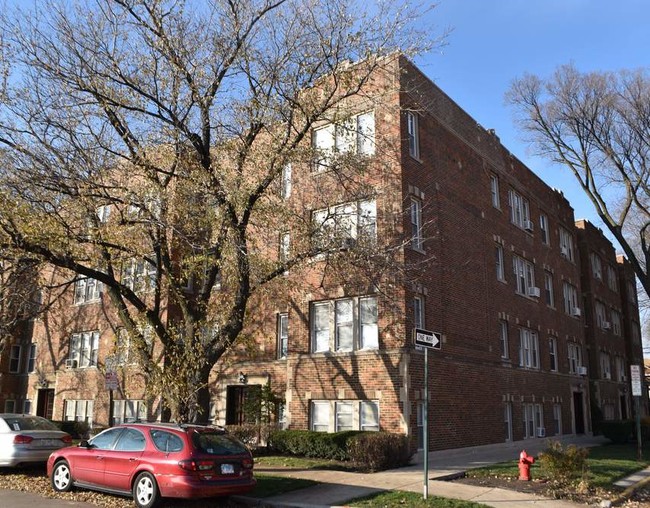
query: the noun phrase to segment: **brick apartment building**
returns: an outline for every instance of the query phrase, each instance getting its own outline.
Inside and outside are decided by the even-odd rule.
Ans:
[[[380,101],[349,102],[343,140],[334,125],[325,123],[312,132],[312,144],[323,157],[315,164],[296,164],[283,176],[280,204],[309,204],[310,220],[355,242],[404,242],[399,261],[414,270],[418,277],[391,279],[387,276],[370,282],[351,273],[325,280],[322,275],[326,261],[321,258],[286,274],[283,297],[257,300],[246,334],[251,338],[216,365],[211,384],[214,423],[233,424],[246,420],[245,403],[250,394],[268,383],[284,400],[278,420],[287,427],[331,432],[346,429],[382,430],[409,434],[414,447],[422,445],[423,353],[412,344],[414,327],[442,333],[442,350],[429,353],[429,433],[431,450],[593,432],[592,414],[608,419],[630,418],[632,405],[628,373],[630,364],[642,364],[639,317],[633,273],[602,233],[586,221],[575,222],[572,207],[560,191],[550,188],[501,145],[495,133],[481,127],[404,57],[393,58],[376,79],[389,88]],[[146,400],[142,373],[117,354],[121,327],[99,285],[84,278],[60,298],[52,299],[46,313],[31,321],[29,331],[6,348],[1,363],[0,408],[40,414],[55,419],[86,419],[97,425],[108,425],[109,399],[104,373],[107,358],[121,366],[112,404],[115,421],[159,417],[157,401]],[[334,189],[327,165],[336,150],[368,156],[368,189],[353,200]],[[281,256],[291,245],[291,231],[273,230]],[[23,379],[22,391],[5,388],[9,378]]]

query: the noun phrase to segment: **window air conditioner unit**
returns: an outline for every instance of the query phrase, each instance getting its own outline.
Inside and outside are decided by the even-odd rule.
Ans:
[[[574,317],[580,317],[581,315],[581,309],[576,307],[577,308],[573,308],[572,313]]]
[[[65,360],[65,367],[68,368],[77,368],[78,364],[77,360],[75,359],[69,359]]]
[[[537,428],[537,437],[539,438],[543,438],[546,436],[545,429],[544,427],[541,427]]]
[[[602,322],[602,328],[605,330],[610,330],[611,328],[611,323],[607,321],[603,321],[605,322]]]
[[[534,230],[534,226],[532,221],[528,220],[525,220],[524,223],[524,229],[527,231],[531,232]]]
[[[541,293],[540,292],[540,288],[536,287],[529,287],[528,290],[528,296],[533,297],[539,298]]]
[[[564,257],[568,257],[568,250],[565,246],[561,246],[560,249],[560,254]]]
[[[582,376],[586,376],[587,374],[587,367],[583,366],[579,366],[577,370],[577,373]]]
[[[604,375],[604,379],[611,380],[611,373],[607,372],[605,372]]]

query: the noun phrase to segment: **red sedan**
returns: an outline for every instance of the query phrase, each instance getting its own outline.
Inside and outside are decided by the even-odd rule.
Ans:
[[[121,495],[132,496],[138,508],[150,508],[157,504],[161,497],[186,498],[203,498],[240,494],[250,491],[256,484],[253,474],[253,458],[248,449],[240,442],[219,428],[193,425],[159,424],[124,424],[106,430],[88,441],[82,441],[79,446],[56,451],[49,456],[47,470],[54,491],[65,492],[74,487],[81,487]]]

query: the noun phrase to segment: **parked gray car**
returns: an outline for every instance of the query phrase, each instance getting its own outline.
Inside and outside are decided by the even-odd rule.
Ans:
[[[0,466],[14,467],[20,465],[40,463],[45,464],[50,454],[54,451],[72,444],[72,439],[70,435],[62,431],[52,422],[44,418],[32,415],[28,415],[5,413],[0,413]]]

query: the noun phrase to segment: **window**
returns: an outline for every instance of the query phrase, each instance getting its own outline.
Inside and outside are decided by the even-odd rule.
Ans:
[[[322,249],[335,248],[345,248],[353,246],[358,241],[374,242],[376,238],[376,200],[368,200],[355,203],[346,203],[326,209],[317,210],[312,213],[312,218],[315,231],[314,240]]]
[[[602,267],[602,262],[600,256],[593,252],[590,255],[590,261],[592,270],[592,274],[595,279],[601,281],[603,280]]]
[[[544,432],[543,411],[541,404],[523,404],[524,438],[528,439],[539,437],[543,437]]]
[[[611,364],[610,355],[604,352],[600,352],[599,358],[600,362],[601,378],[609,380],[612,378],[611,373]]]
[[[98,219],[100,223],[107,223],[109,219],[111,210],[111,205],[103,205],[98,207],[97,207],[96,211]]]
[[[516,284],[516,293],[527,296],[535,296],[532,293],[534,289],[531,292],[531,288],[535,288],[534,265],[528,261],[514,254],[513,259],[513,268]],[[537,291],[537,296],[539,296],[539,291]]]
[[[357,297],[313,303],[311,311],[312,324],[311,328],[312,338],[312,352],[321,352],[333,350],[338,351],[351,351],[357,349],[378,349],[378,324],[377,297]]]
[[[526,368],[539,369],[539,345],[538,336],[535,331],[525,328],[520,328],[520,366]]]
[[[29,399],[25,399],[23,402],[23,414],[29,415],[30,413],[31,415],[32,405],[32,401]]]
[[[504,258],[503,247],[497,244],[495,247],[496,271],[497,280],[505,282],[505,271]]]
[[[126,261],[123,267],[121,283],[135,292],[151,291],[156,288],[156,279],[157,271],[155,266],[147,261],[131,259]]]
[[[624,382],[627,380],[626,373],[627,373],[625,365],[625,359],[621,356],[615,356],[615,363],[617,375],[617,380],[620,382]]]
[[[4,411],[6,413],[15,413],[16,411],[16,404],[15,400],[10,399],[6,399],[8,400],[5,400]]]
[[[69,399],[65,401],[65,406],[64,417],[65,421],[77,421],[86,422],[92,425],[93,415],[93,400],[73,400]]]
[[[555,307],[554,292],[553,275],[551,272],[545,271],[544,274],[544,282],[545,300],[546,304],[550,307]]]
[[[282,199],[287,199],[290,197],[292,189],[292,167],[291,163],[287,163],[282,169],[281,178],[281,189],[280,193]]]
[[[413,309],[414,327],[418,329],[426,329],[425,322],[424,297],[418,295],[413,298]]]
[[[417,114],[410,111],[406,113],[407,125],[407,132],[408,138],[409,152],[410,156],[416,159],[420,159],[419,136],[419,119]]]
[[[633,345],[634,344],[641,344],[641,337],[640,328],[638,323],[632,322],[630,328],[631,337]]]
[[[336,432],[350,430],[356,430],[379,431],[379,406],[377,401],[341,400],[335,401],[311,401],[311,430],[321,432]]]
[[[560,436],[562,433],[562,408],[560,404],[553,404],[553,415],[555,435]]]
[[[573,262],[574,258],[573,237],[565,228],[559,226],[559,236],[560,254],[565,258]]]
[[[548,217],[542,213],[539,218],[540,230],[540,234],[542,243],[546,245],[550,245],[550,239],[549,228]]]
[[[313,131],[312,142],[316,154],[314,165],[314,171],[323,171],[330,168],[336,154],[347,153],[366,156],[375,154],[375,121],[374,112],[369,112],[354,116],[339,124],[329,124]]]
[[[491,196],[492,206],[495,208],[500,209],[499,181],[498,177],[496,175],[492,174],[490,177]]]
[[[97,366],[97,356],[99,341],[99,331],[94,331],[92,332],[87,332],[77,333],[72,335],[70,345],[69,358],[73,363],[72,367],[82,367]]]
[[[125,399],[123,400],[113,400],[113,424],[130,423],[144,421],[147,419],[147,409],[144,400],[137,400]]]
[[[115,445],[114,450],[118,451],[135,452],[143,452],[146,444],[145,437],[140,430],[130,428],[126,428]]]
[[[101,297],[102,284],[94,279],[90,278],[79,278],[75,280],[74,301],[75,305],[98,301]]]
[[[510,443],[513,439],[512,430],[512,402],[506,402],[504,406],[504,414],[505,436],[505,441]]]
[[[161,430],[152,429],[150,432],[151,437],[155,447],[160,451],[165,453],[182,451],[184,447],[184,444],[182,439],[174,433]]]
[[[549,338],[548,345],[549,343],[549,349],[550,371],[558,371],[557,345],[557,341],[556,338]]]
[[[611,265],[607,264],[607,276],[608,286],[612,291],[617,292],[618,292],[618,281],[615,268]]]
[[[288,261],[290,252],[290,235],[288,232],[280,233],[279,242],[279,251],[278,256],[280,263],[285,263]]]
[[[572,374],[580,374],[579,370],[582,365],[582,352],[581,348],[579,344],[570,342],[568,345],[569,372]]]
[[[627,283],[628,301],[633,304],[637,305],[637,296],[635,283],[631,280],[630,279]]]
[[[278,354],[278,358],[282,359],[287,357],[288,351],[288,313],[279,313],[277,320],[277,334]]]
[[[608,329],[611,327],[610,323],[606,319],[606,308],[604,304],[600,301],[596,301],[594,307],[595,314],[596,318],[596,323],[598,327],[604,330]]]
[[[36,352],[36,345],[37,344],[33,343],[30,345],[29,352],[28,363],[27,368],[27,372],[30,373],[34,372],[35,368]]]
[[[509,193],[509,199],[511,211],[511,223],[514,224],[523,229],[532,230],[532,223],[530,222],[529,207],[529,202],[518,193],[511,189]]]
[[[621,319],[620,314],[617,310],[611,309],[611,324],[613,333],[617,336],[621,336]]]
[[[125,328],[121,328],[116,331],[114,349],[112,357],[113,362],[113,366],[123,366],[129,363],[133,363],[139,353],[137,351],[137,342],[131,338],[131,336]],[[144,340],[145,349],[148,353],[152,353],[153,343],[153,330],[151,326],[147,325],[138,330],[142,337],[137,337],[137,340]],[[137,355],[134,357],[131,355]]]
[[[12,345],[10,350],[9,371],[11,373],[18,373],[20,369],[21,358],[22,354],[22,345]]]
[[[411,247],[414,249],[421,250],[423,246],[422,229],[422,204],[420,200],[411,197],[410,210],[411,232]]]
[[[568,282],[564,281],[563,286],[563,295],[564,309],[565,313],[571,316],[580,316],[580,310],[577,304],[577,288]]]
[[[509,358],[509,340],[508,323],[504,320],[500,320],[499,323],[500,347],[501,351],[501,357],[505,359]]]

